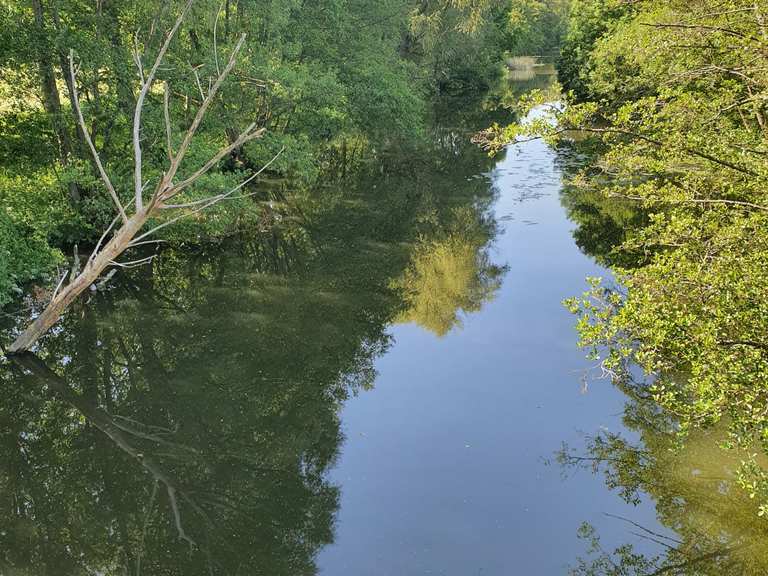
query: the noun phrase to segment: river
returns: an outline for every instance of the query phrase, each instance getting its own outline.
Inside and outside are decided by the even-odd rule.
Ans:
[[[723,532],[750,540],[749,518],[732,531],[724,517],[740,506],[717,475],[715,484],[702,479],[693,498],[689,482],[711,463],[721,472],[730,467],[704,449],[717,439],[700,439],[695,453],[674,454],[676,477],[654,494],[643,474],[664,480],[664,427],[652,424],[662,418],[624,387],[612,386],[578,347],[573,318],[560,302],[585,290],[585,277],[609,275],[576,245],[565,205],[562,177],[569,156],[537,140],[512,147],[493,160],[469,143],[470,130],[442,127],[431,146],[388,157],[344,182],[320,188],[301,200],[301,218],[282,192],[275,192],[257,237],[203,250],[166,250],[148,267],[123,273],[81,302],[43,342],[39,355],[4,364],[0,376],[0,574],[156,574],[444,576],[567,575],[590,550],[584,535],[600,535],[605,552],[630,543],[648,558],[693,540],[705,558],[707,535],[721,544]],[[4,331],[13,332],[40,305],[30,301],[24,314],[4,318]],[[643,457],[617,461],[619,451]]]

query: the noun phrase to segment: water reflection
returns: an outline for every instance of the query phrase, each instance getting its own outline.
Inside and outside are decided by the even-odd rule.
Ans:
[[[399,322],[413,322],[441,337],[461,324],[460,313],[478,312],[486,302],[490,301],[500,287],[503,268],[491,263],[486,247],[487,237],[473,210],[467,208],[455,211],[455,219],[448,230],[439,233],[429,239],[421,237],[413,251],[410,263],[401,276],[392,285],[402,291],[404,308],[395,319]]]
[[[619,492],[628,503],[637,504],[646,495],[655,502],[658,519],[666,531],[646,527],[633,521],[631,516],[615,520],[629,526],[636,540],[612,550],[601,548],[599,533],[586,524],[581,534],[589,543],[590,556],[581,559],[571,572],[576,575],[619,575],[683,574],[756,576],[768,573],[768,551],[763,544],[768,534],[768,525],[758,516],[756,506],[739,484],[737,473],[742,461],[749,458],[749,454],[723,450],[721,446],[729,439],[721,428],[693,433],[682,445],[673,419],[658,409],[643,387],[624,385],[631,397],[624,418],[627,427],[638,434],[638,440],[631,441],[625,435],[603,431],[588,440],[585,451],[565,447],[558,457],[566,468],[582,467],[603,474],[607,487]],[[657,554],[640,554],[635,547],[642,540],[654,542],[659,550]],[[760,455],[761,464],[765,465],[766,456]]]
[[[348,189],[323,188],[304,200],[304,221],[288,235],[266,234],[206,252],[165,252],[152,266],[125,274],[107,290],[98,291],[68,314],[60,329],[46,338],[38,356],[21,356],[5,363],[0,371],[0,573],[27,574],[315,574],[317,550],[332,541],[340,490],[326,478],[343,441],[339,418],[340,406],[349,396],[374,385],[374,360],[389,347],[388,325],[413,311],[410,288],[421,280],[420,295],[443,285],[453,287],[450,296],[435,309],[418,308],[418,321],[444,332],[455,326],[459,313],[477,310],[499,284],[501,270],[488,264],[487,249],[496,230],[487,212],[494,195],[486,179],[470,177],[487,169],[490,162],[465,139],[453,138],[448,154],[443,147],[400,158],[386,157]],[[418,263],[442,253],[427,279]],[[443,252],[447,243],[458,250],[455,255]]]
[[[602,533],[588,524],[583,525],[580,536],[586,541],[587,556],[578,560],[570,572],[577,576],[651,576],[656,574],[754,576],[768,573],[768,550],[762,545],[768,535],[768,524],[759,516],[756,502],[750,499],[740,482],[738,472],[743,463],[755,457],[764,470],[768,464],[768,458],[764,453],[752,454],[722,448],[729,441],[723,425],[707,430],[699,430],[682,439],[673,416],[662,411],[653,400],[648,382],[633,378],[631,369],[614,375],[614,384],[629,398],[623,413],[624,433],[601,431],[588,439],[584,447],[567,446],[557,456],[564,469],[583,468],[602,475],[607,488],[617,492],[629,504],[636,505],[649,498],[653,502],[661,529],[636,522],[631,513],[625,517],[615,517],[616,524],[628,529],[634,540],[617,547],[604,547],[601,542]],[[589,169],[595,151],[584,142],[561,145],[558,151],[558,160],[563,176],[562,204],[575,226],[573,237],[580,249],[602,264],[627,268],[643,265],[652,255],[640,242],[636,247],[628,240],[647,223],[648,216],[632,201],[607,197],[600,188],[600,178],[581,179],[578,174]],[[657,552],[639,551],[650,542]]]

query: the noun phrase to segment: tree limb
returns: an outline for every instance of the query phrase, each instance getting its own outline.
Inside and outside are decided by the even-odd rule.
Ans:
[[[100,175],[123,221],[127,222],[128,218],[125,212],[114,187],[105,170],[91,138],[90,134],[84,119],[80,105],[79,96],[76,85],[76,76],[74,64],[74,52],[70,49],[69,56],[69,68],[72,94],[72,98],[80,127],[87,144],[90,150]]]
[[[134,190],[136,210],[137,212],[141,211],[143,207],[142,184],[142,154],[140,138],[141,118],[144,101],[149,90],[152,84],[156,73],[169,47],[171,42],[182,22],[191,5],[193,0],[187,0],[187,1],[181,13],[176,20],[173,27],[167,36],[146,79],[144,79],[137,101],[134,114],[133,127],[134,169]]]

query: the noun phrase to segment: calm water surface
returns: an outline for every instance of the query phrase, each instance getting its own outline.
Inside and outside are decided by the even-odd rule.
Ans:
[[[322,575],[566,575],[588,548],[577,532],[586,521],[601,535],[605,551],[630,542],[646,555],[670,548],[673,527],[700,558],[755,558],[753,517],[728,489],[732,465],[709,451],[717,439],[699,437],[689,451],[669,457],[667,420],[633,392],[593,378],[593,366],[577,348],[574,321],[560,301],[583,290],[585,276],[606,274],[576,246],[563,204],[562,172],[569,158],[539,142],[526,143],[492,160],[469,143],[469,131],[442,127],[431,145],[381,159],[375,166],[343,184],[324,187],[292,202],[274,191],[257,237],[202,251],[165,251],[150,267],[126,273],[73,309],[34,355],[3,363],[0,377],[0,575],[132,574]],[[606,462],[622,464],[606,476],[555,461],[564,442],[586,458],[595,451],[594,438],[614,438]],[[5,319],[4,330],[14,332],[39,305],[27,301],[28,311]],[[712,555],[709,542],[732,552]],[[613,433],[642,447],[620,444]]]
[[[564,474],[552,460],[563,442],[582,446],[584,434],[593,434],[602,428],[620,432],[625,396],[605,381],[590,382],[586,391],[580,381],[586,375],[592,380],[591,365],[575,344],[574,320],[560,301],[583,291],[585,277],[606,274],[574,245],[572,228],[560,203],[561,177],[554,152],[541,142],[531,142],[507,151],[487,175],[488,184],[498,193],[491,210],[503,228],[493,242],[492,259],[508,268],[501,290],[478,312],[461,316],[463,325],[441,338],[413,323],[391,327],[393,346],[377,363],[376,388],[347,402],[341,415],[346,441],[330,478],[342,488],[335,543],[323,550],[318,561],[324,574],[494,574],[562,574],[586,548],[576,535],[580,524],[587,521],[607,532],[606,545],[623,545],[632,528],[604,514],[624,515],[655,529],[655,513],[651,506],[630,507],[591,474]]]

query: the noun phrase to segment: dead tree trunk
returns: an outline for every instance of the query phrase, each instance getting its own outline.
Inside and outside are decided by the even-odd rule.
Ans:
[[[178,150],[174,151],[170,111],[170,88],[166,82],[163,97],[168,167],[145,203],[142,171],[141,118],[145,100],[155,80],[156,74],[171,43],[192,3],[188,0],[161,47],[152,67],[146,74],[137,48],[134,55],[141,86],[134,109],[133,126],[134,184],[131,201],[124,204],[111,182],[98,153],[90,137],[79,102],[73,52],[69,56],[70,82],[74,111],[87,146],[106,189],[115,204],[117,215],[110,226],[105,231],[81,273],[62,288],[66,275],[61,280],[48,306],[16,339],[8,349],[11,354],[26,351],[55,324],[71,303],[97,280],[104,270],[111,266],[134,266],[150,260],[145,259],[119,264],[116,259],[128,248],[151,242],[144,239],[155,232],[185,217],[199,212],[239,192],[269,166],[280,153],[257,172],[230,190],[199,200],[182,204],[169,204],[173,198],[191,186],[223,159],[249,141],[261,136],[264,131],[252,123],[229,144],[221,149],[204,164],[189,175],[177,182],[176,178],[185,155],[195,134],[224,81],[233,68],[246,36],[241,36],[226,65],[216,76],[181,141]],[[147,232],[139,233],[148,221],[166,210],[178,211],[178,215],[167,219]],[[108,241],[107,238],[119,221],[120,223]],[[240,193],[237,198],[249,195]]]
[[[144,225],[148,217],[146,208],[128,220],[109,241],[86,265],[81,273],[70,283],[56,294],[45,309],[26,329],[13,343],[9,349],[11,353],[27,350],[45,333],[57,322],[63,313],[80,294],[96,281],[105,269],[112,265],[115,260],[128,246],[135,235]]]

